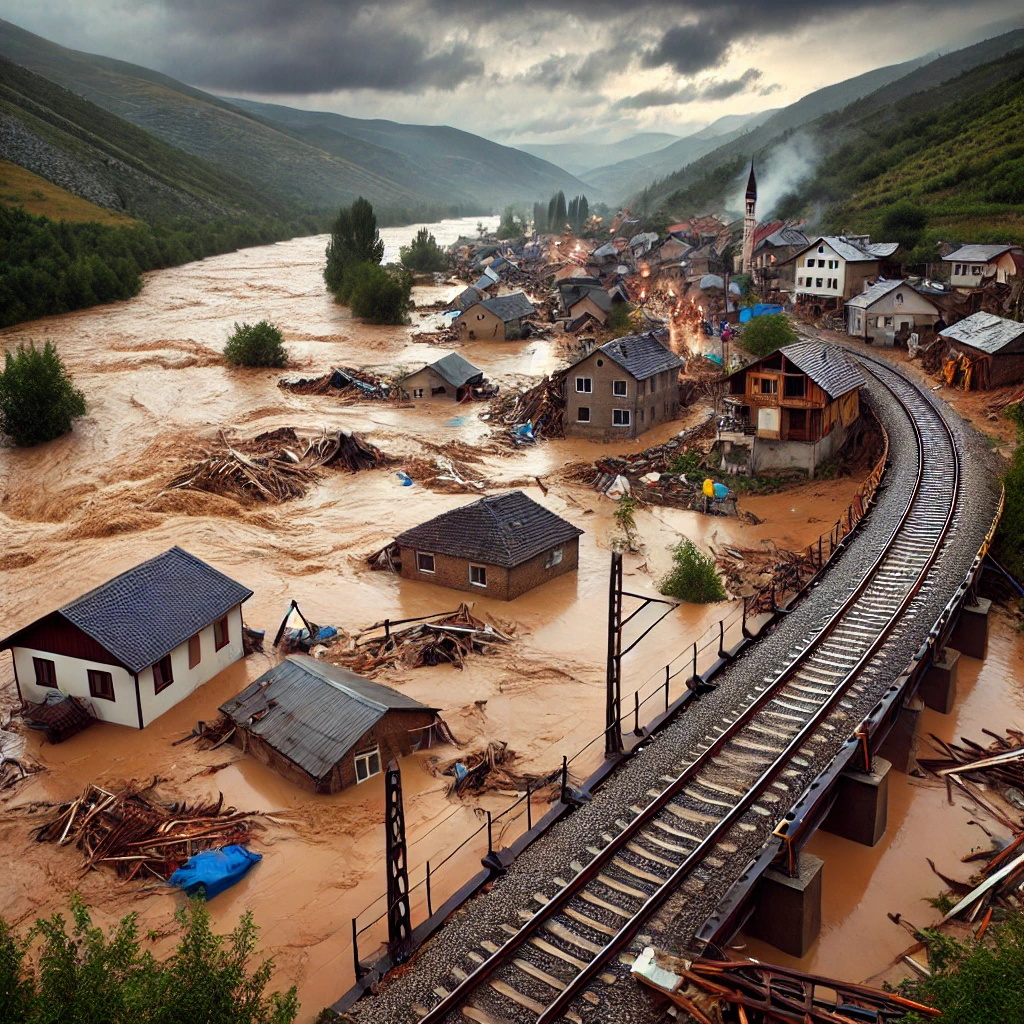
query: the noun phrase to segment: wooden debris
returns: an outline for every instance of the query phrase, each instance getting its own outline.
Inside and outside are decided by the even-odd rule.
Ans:
[[[278,387],[300,394],[330,395],[345,405],[363,401],[402,401],[402,389],[394,380],[376,375],[369,371],[344,367],[333,369],[327,373],[313,378],[297,377],[286,377],[279,380]]]
[[[528,788],[541,799],[552,796],[548,788],[558,781],[560,790],[561,767],[543,775],[539,775],[517,771],[513,766],[517,757],[516,752],[509,749],[507,743],[490,741],[485,748],[475,753],[464,754],[450,761],[433,763],[430,767],[438,774],[452,777],[446,791],[449,796],[490,791],[500,791],[510,794],[520,794]]]
[[[772,611],[771,586],[779,594],[796,591],[818,571],[818,565],[810,550],[796,551],[780,548],[774,541],[766,540],[757,548],[740,548],[731,546],[714,552],[718,568],[735,592],[742,595],[758,594],[756,601],[748,606],[748,611],[758,613]]]
[[[158,780],[154,779],[150,786],[141,788],[133,782],[112,792],[92,784],[87,785],[80,797],[59,807],[56,814],[33,833],[36,841],[76,846],[84,855],[86,871],[106,865],[126,880],[148,876],[164,881],[194,854],[206,849],[248,842],[253,831],[263,828],[256,815],[223,807],[223,795],[211,802],[163,804],[155,799],[151,792]]]
[[[491,402],[485,415],[509,428],[506,438],[509,443],[520,444],[523,440],[514,428],[530,423],[534,441],[554,437],[564,437],[565,383],[568,371],[559,371],[527,390],[502,393]]]

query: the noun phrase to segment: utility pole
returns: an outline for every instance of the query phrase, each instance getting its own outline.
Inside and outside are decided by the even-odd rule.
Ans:
[[[400,769],[396,760],[391,760],[387,766],[385,782],[386,794],[386,856],[388,916],[388,952],[394,965],[402,964],[411,954],[412,936],[404,810]]]
[[[612,551],[609,587],[609,610],[607,630],[605,759],[613,758],[624,751],[620,719],[621,711],[622,562],[622,552]]]

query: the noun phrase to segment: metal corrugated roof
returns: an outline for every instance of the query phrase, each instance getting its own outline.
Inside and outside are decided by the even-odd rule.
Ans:
[[[1008,244],[968,244],[943,257],[944,262],[969,262],[986,263],[997,258],[1007,252],[1021,247]]]
[[[220,707],[220,711],[238,725],[247,729],[316,779],[325,777],[338,762],[348,754],[363,735],[390,711],[436,711],[395,690],[362,678],[337,666],[317,661],[305,655],[290,655]],[[258,720],[252,721],[252,715],[265,712]]]
[[[1024,337],[1024,324],[1002,318],[988,312],[978,312],[941,331],[941,336],[990,354],[998,352],[1016,340]]]
[[[513,568],[546,551],[583,534],[582,530],[547,509],[519,490],[484,498],[441,515],[402,533],[396,539],[397,544],[421,551],[468,559],[482,564]]]
[[[250,597],[253,592],[176,545],[167,551],[132,568],[59,608],[59,613],[106,649],[133,673],[140,672]],[[4,640],[0,646],[8,646],[18,633]]]
[[[833,400],[866,383],[860,371],[840,348],[816,340],[807,340],[783,347],[779,351],[828,394]]]
[[[859,262],[872,261],[890,256],[898,249],[900,243],[870,243],[863,247],[856,243],[841,236],[820,236],[793,257],[797,258],[822,243],[826,244],[841,258],[847,262]]]
[[[858,308],[866,308],[905,283],[901,280],[888,280],[882,279],[867,288],[860,294],[847,301],[846,305]]]

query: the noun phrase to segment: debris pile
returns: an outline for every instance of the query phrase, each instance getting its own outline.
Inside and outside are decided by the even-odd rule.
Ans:
[[[170,482],[167,488],[201,490],[242,500],[278,503],[303,496],[319,477],[318,468],[324,466],[342,468],[351,472],[378,467],[389,461],[379,449],[352,433],[344,430],[335,435],[325,432],[315,439],[301,439],[292,428],[285,427],[260,434],[251,439],[229,439],[222,430],[217,442],[201,450],[200,458]]]
[[[487,791],[497,791],[509,795],[519,795],[528,789],[540,798],[548,786],[552,785],[561,776],[561,769],[556,769],[546,775],[538,775],[519,772],[513,767],[517,757],[516,751],[508,749],[508,743],[491,741],[483,750],[461,755],[452,761],[432,765],[433,770],[441,775],[452,776],[446,791],[447,795],[462,796],[467,793],[479,793]]]
[[[432,460],[417,458],[406,459],[403,465],[404,472],[416,483],[424,486],[431,490],[443,493],[479,493],[489,484],[487,478],[474,466],[455,460],[444,455],[435,455]]]
[[[719,571],[736,594],[743,596],[757,594],[757,601],[747,609],[755,613],[772,611],[772,585],[778,595],[799,590],[819,569],[817,561],[810,549],[796,551],[780,548],[774,541],[764,540],[760,548],[747,548],[727,547],[714,552]]]
[[[550,376],[540,383],[524,391],[503,393],[492,401],[483,417],[502,423],[510,429],[508,434],[514,445],[552,437],[564,437],[563,418],[566,404],[564,388],[567,371],[561,371]]]
[[[122,878],[130,880],[146,874],[164,882],[195,853],[215,847],[246,843],[253,831],[262,828],[254,814],[223,807],[223,794],[214,802],[163,804],[150,794],[158,779],[147,787],[142,789],[133,782],[112,792],[90,783],[80,796],[68,804],[62,804],[52,819],[34,831],[36,841],[76,846],[84,855],[86,869],[109,866]]]
[[[312,378],[292,376],[281,378],[278,383],[279,387],[300,394],[331,395],[346,405],[361,401],[401,401],[403,392],[395,381],[374,374],[366,370],[345,367],[336,368],[325,374]]]

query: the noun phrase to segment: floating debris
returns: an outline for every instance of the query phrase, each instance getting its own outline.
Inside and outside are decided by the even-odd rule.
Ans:
[[[526,391],[504,393],[491,401],[485,416],[510,428],[507,437],[514,445],[554,437],[564,437],[565,385],[567,371],[559,371]]]
[[[402,401],[402,390],[396,381],[366,371],[348,367],[336,368],[325,374],[313,378],[292,376],[279,379],[278,387],[301,394],[331,395],[346,405],[361,401]]]

